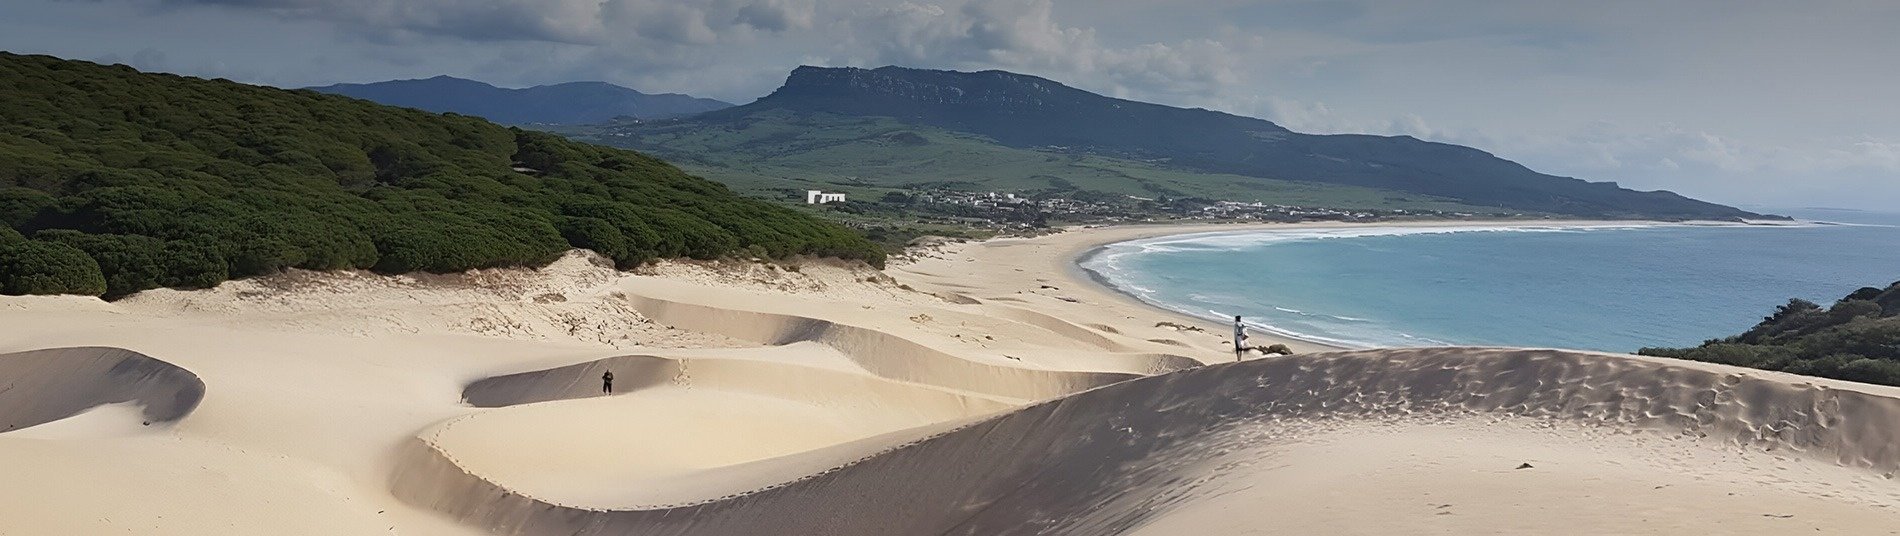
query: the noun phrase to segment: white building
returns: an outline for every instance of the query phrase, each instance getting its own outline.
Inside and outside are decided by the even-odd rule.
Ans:
[[[846,195],[842,193],[826,193],[820,190],[807,190],[807,204],[822,204],[836,202],[842,202],[846,200]]]

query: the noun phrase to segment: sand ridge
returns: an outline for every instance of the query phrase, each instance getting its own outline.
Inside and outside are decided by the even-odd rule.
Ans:
[[[813,317],[702,305],[640,295],[628,296],[637,311],[670,325],[773,346],[813,340],[839,350],[872,375],[905,381],[930,384],[964,391],[1035,400],[1135,378],[1146,372],[1174,370],[1191,366],[1194,360],[1168,354],[1096,355],[1097,369],[1132,368],[1128,371],[1085,371],[1049,370],[997,359],[954,354],[882,331]]]
[[[1800,385],[1717,366],[1696,367],[1613,355],[1547,350],[1443,348],[1349,352],[1211,366],[1129,381],[1042,403],[917,439],[796,480],[711,500],[661,507],[571,508],[510,493],[441,455],[407,464],[416,480],[443,479],[444,488],[408,496],[502,534],[753,534],[1117,534],[1160,521],[1173,511],[1206,500],[1224,484],[1248,480],[1276,456],[1272,448],[1298,446],[1284,437],[1313,436],[1361,426],[1429,423],[1437,428],[1482,423],[1526,429],[1594,429],[1636,433],[1631,444],[1658,446],[1688,440],[1687,452],[1711,450],[1749,458],[1750,470],[1785,462],[1773,452],[1885,474],[1900,464],[1887,428],[1844,423],[1885,423],[1900,419],[1900,398],[1847,385]],[[1900,490],[1862,484],[1860,503],[1844,507],[1859,522],[1900,503]],[[1813,503],[1827,491],[1822,483],[1781,480],[1748,491]],[[1531,527],[1546,532],[1567,532],[1560,518]],[[1511,471],[1516,462],[1498,461],[1497,471]],[[809,515],[822,505],[828,515]]]

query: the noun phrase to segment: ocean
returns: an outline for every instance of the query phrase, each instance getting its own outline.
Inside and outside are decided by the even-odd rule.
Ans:
[[[1792,297],[1826,305],[1862,286],[1885,286],[1900,279],[1900,215],[1842,211],[1783,211],[1811,222],[1788,226],[1645,224],[1592,224],[1521,227],[1474,225],[1446,227],[1391,226],[1208,233],[1154,238],[1108,245],[1081,259],[1081,266],[1116,288],[1155,305],[1215,321],[1241,315],[1257,329],[1350,347],[1467,345],[1544,347],[1627,352],[1650,346],[1690,346],[1744,331]]]

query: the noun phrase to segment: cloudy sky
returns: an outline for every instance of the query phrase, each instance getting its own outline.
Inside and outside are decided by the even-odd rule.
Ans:
[[[796,64],[1001,69],[1034,74],[1113,96],[1269,118],[1302,132],[1399,134],[1475,146],[1546,172],[1678,192],[1719,202],[1768,207],[1835,206],[1876,209],[1900,207],[1900,30],[1900,3],[1889,0],[1597,0],[1432,0],[1263,1],[1197,0],[5,0],[0,5],[0,48],[289,87],[450,74],[510,86],[600,79],[651,92],[680,92],[744,103],[770,92]]]

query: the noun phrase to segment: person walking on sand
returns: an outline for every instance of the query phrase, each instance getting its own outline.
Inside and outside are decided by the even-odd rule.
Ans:
[[[1248,338],[1246,331],[1246,327],[1242,320],[1242,316],[1234,316],[1234,349],[1237,362],[1241,361],[1245,351],[1245,342]]]
[[[611,395],[613,392],[612,382],[614,377],[613,373],[609,370],[604,373],[602,377],[602,390],[604,394]]]

